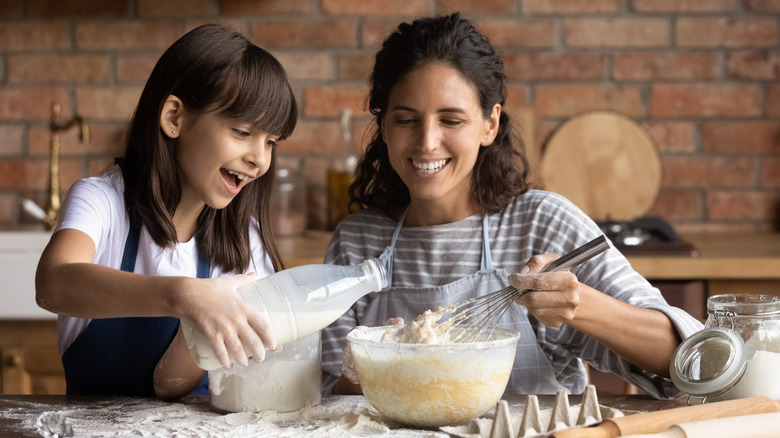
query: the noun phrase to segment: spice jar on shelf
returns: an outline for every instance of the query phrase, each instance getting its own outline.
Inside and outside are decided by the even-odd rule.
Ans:
[[[703,402],[725,400],[759,396],[767,396],[773,399],[780,399],[780,380],[775,376],[780,367],[780,297],[754,294],[727,294],[710,297],[707,302],[708,317],[704,329],[685,340],[676,350],[670,364],[671,377],[677,387],[688,395],[702,398]]]
[[[274,190],[271,200],[271,222],[274,233],[278,236],[302,235],[307,230],[307,201],[305,181],[303,175],[301,158],[290,156],[277,156]]]

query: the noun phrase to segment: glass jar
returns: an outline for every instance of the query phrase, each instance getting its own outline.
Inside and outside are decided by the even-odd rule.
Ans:
[[[705,401],[716,401],[758,396],[767,396],[773,399],[780,399],[780,381],[775,376],[780,367],[780,297],[755,294],[727,294],[710,297],[707,302],[707,318],[704,329],[685,340],[675,351],[670,366],[671,377],[677,387],[691,396],[700,397]]]
[[[275,236],[290,236],[303,234],[307,227],[307,198],[305,182],[302,169],[302,161],[301,157],[277,156],[274,190],[271,200],[271,223]]]

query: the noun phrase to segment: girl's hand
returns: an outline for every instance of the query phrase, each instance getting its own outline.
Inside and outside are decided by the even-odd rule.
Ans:
[[[180,295],[181,317],[193,322],[198,330],[210,343],[217,358],[224,368],[230,369],[232,357],[240,366],[248,366],[248,356],[258,363],[264,359],[266,349],[273,350],[277,348],[275,335],[269,321],[236,294],[238,289],[254,280],[255,276],[242,274],[237,276],[206,279],[190,279],[188,286]]]
[[[511,285],[521,291],[532,290],[518,298],[515,302],[526,307],[535,318],[547,326],[558,327],[575,319],[580,302],[580,284],[574,274],[565,271],[542,273],[540,272],[545,266],[560,257],[554,254],[540,254],[532,257],[518,273],[511,274],[508,278]]]

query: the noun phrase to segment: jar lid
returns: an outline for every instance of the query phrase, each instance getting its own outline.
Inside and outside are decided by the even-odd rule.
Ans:
[[[737,383],[744,373],[748,360],[754,356],[755,350],[748,346],[736,332],[726,328],[718,327],[704,329],[685,340],[674,352],[670,366],[671,377],[677,388],[687,394],[694,396],[717,396],[729,390],[733,385]]]

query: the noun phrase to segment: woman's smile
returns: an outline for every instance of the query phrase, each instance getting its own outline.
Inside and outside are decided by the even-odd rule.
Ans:
[[[433,160],[429,160],[427,161],[410,159],[409,160],[412,165],[419,173],[424,174],[432,174],[437,173],[445,167],[449,161],[449,159]]]

